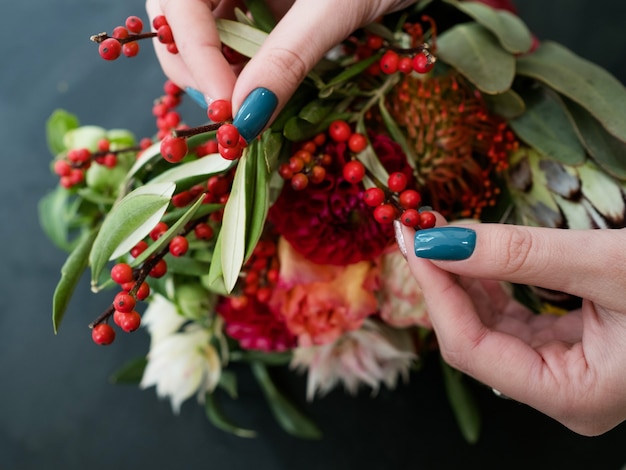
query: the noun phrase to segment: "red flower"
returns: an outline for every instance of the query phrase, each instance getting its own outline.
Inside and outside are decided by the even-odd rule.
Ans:
[[[511,0],[477,0],[478,2],[483,3],[495,9],[501,9],[509,11],[512,13],[517,14],[517,10],[515,6]]]

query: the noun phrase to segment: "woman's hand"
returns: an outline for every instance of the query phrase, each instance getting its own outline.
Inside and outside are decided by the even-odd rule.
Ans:
[[[402,228],[410,269],[423,289],[429,313],[444,358],[449,364],[517,401],[527,404],[553,418],[579,434],[594,435],[606,432],[626,419],[626,230],[569,230],[523,227],[500,224],[474,224],[462,228],[448,226],[440,219],[443,226],[417,232]],[[563,316],[536,315],[511,298],[499,281],[531,285],[573,294],[583,299],[582,308]]]

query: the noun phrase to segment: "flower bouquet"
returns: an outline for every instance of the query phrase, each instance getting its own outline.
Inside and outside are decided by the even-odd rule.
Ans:
[[[136,379],[142,388],[156,387],[157,395],[169,398],[175,412],[194,395],[214,425],[241,436],[255,435],[225,417],[213,392],[220,388],[235,398],[238,380],[231,364],[248,363],[279,423],[294,436],[318,438],[321,430],[285,397],[272,380],[270,367],[283,364],[306,375],[308,400],[341,386],[353,394],[362,388],[394,387],[417,371],[421,360],[438,349],[421,293],[395,241],[394,225],[401,223],[419,230],[434,225],[433,209],[448,218],[566,228],[611,228],[625,226],[626,162],[620,158],[626,149],[626,91],[611,74],[553,41],[538,42],[507,1],[424,0],[359,29],[325,56],[307,77],[270,127],[249,142],[241,138],[227,102],[217,100],[207,108],[207,121],[191,127],[176,109],[187,93],[169,80],[151,110],[156,122],[155,136],[138,138],[130,131],[82,124],[68,111],[56,110],[47,121],[47,137],[59,186],[40,201],[41,226],[56,245],[70,252],[53,297],[52,320],[56,332],[82,276],[89,271],[92,291],[111,296],[110,307],[87,320],[95,344],[110,345],[116,336],[146,327],[151,340],[146,356],[132,361],[114,376],[120,383]],[[217,20],[225,56],[233,63],[243,63],[254,55],[275,23],[262,2],[254,0],[232,20]],[[165,17],[156,17],[147,33],[140,18],[131,16],[124,25],[92,37],[104,59],[137,55],[139,39],[156,38],[177,54],[175,39]],[[466,439],[477,440],[480,420],[460,374],[442,363],[450,400]],[[515,294],[529,305],[558,314],[560,294],[515,285]]]

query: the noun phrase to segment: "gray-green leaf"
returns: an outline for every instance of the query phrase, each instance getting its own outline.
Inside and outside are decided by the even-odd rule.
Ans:
[[[464,375],[457,370],[452,368],[441,360],[444,381],[446,389],[446,393],[459,426],[460,430],[467,442],[473,444],[477,442],[480,436],[481,422],[481,417],[476,403],[474,397],[464,382]]]
[[[240,53],[248,57],[252,57],[257,52],[268,34],[256,28],[236,21],[223,19],[217,19],[216,23],[221,42],[225,44]]]
[[[46,135],[48,147],[50,151],[54,156],[66,150],[64,139],[66,133],[71,130],[79,127],[79,121],[76,116],[62,109],[57,109],[51,114],[46,123]]]

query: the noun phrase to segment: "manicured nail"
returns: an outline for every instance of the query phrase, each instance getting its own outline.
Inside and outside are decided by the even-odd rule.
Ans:
[[[455,261],[469,258],[475,249],[476,237],[475,231],[467,228],[457,227],[439,227],[441,228],[426,229],[417,232],[414,239],[414,243],[415,253],[417,257],[435,260],[442,260]]]
[[[237,127],[241,136],[248,142],[257,137],[267,124],[277,106],[278,102],[276,95],[271,91],[265,88],[255,88],[244,101],[233,120],[233,124]]]
[[[190,98],[191,98],[199,105],[204,109],[208,109],[208,102],[211,100],[206,97],[199,91],[195,89],[190,87],[185,87],[185,91]]]

